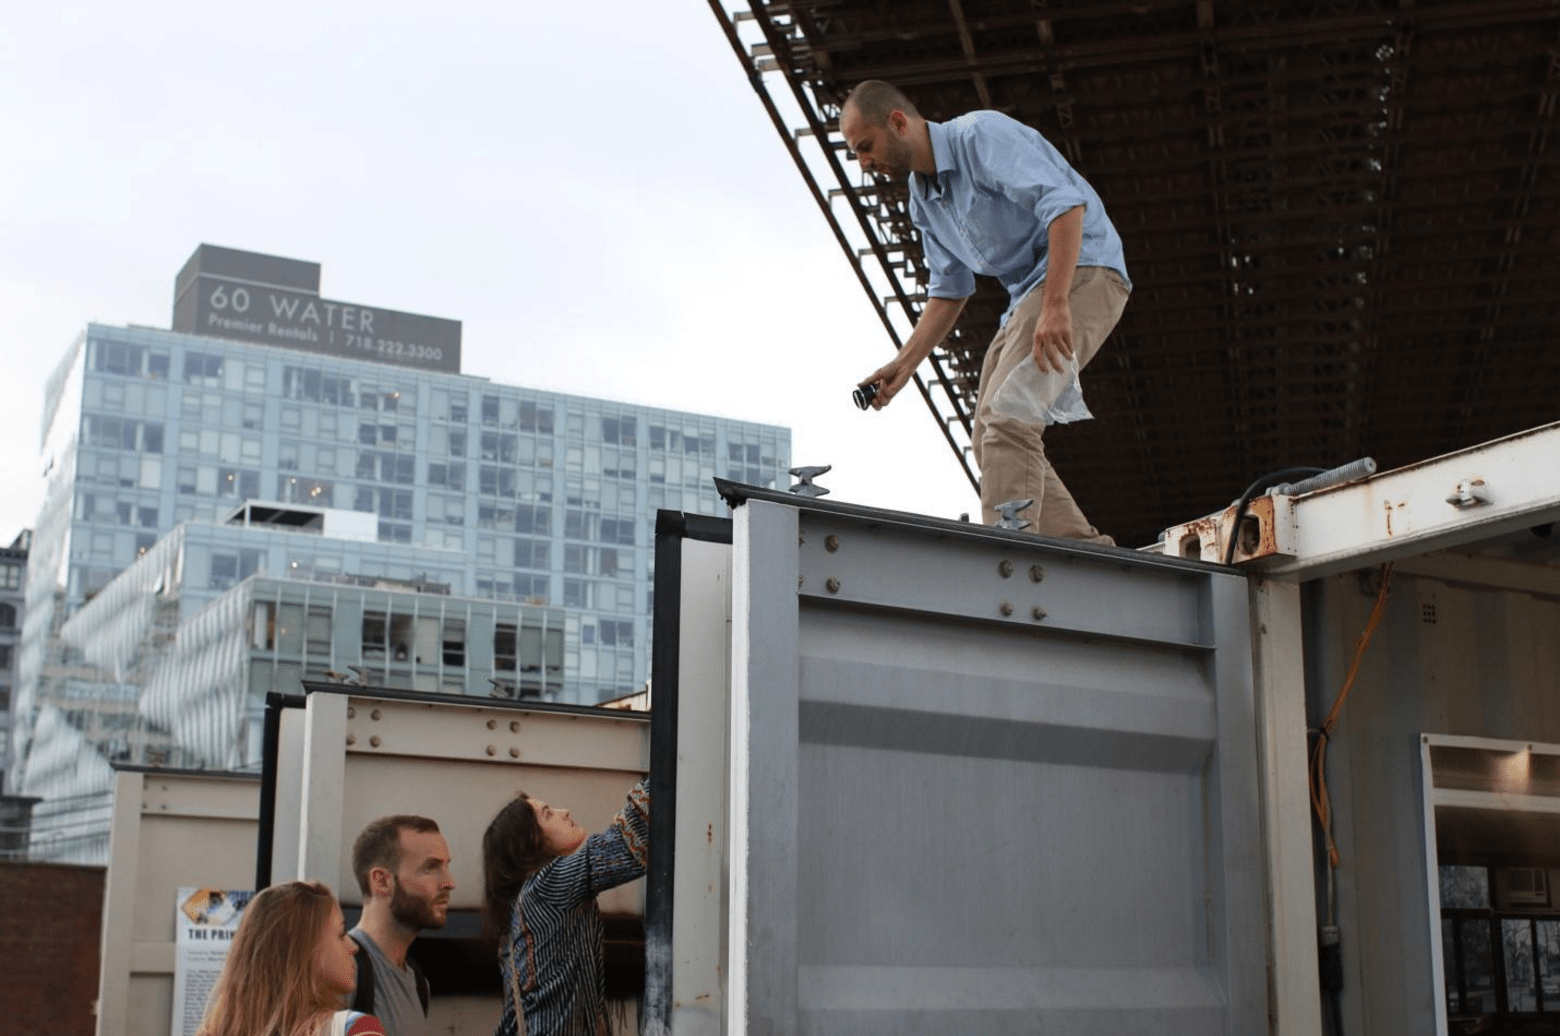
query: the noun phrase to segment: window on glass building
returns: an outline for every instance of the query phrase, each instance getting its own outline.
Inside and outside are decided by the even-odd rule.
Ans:
[[[365,610],[362,617],[360,652],[365,661],[382,660],[386,657],[388,637],[388,615],[383,612]]]
[[[633,417],[603,417],[601,421],[601,429],[602,441],[606,444],[628,446],[632,447],[636,445],[637,427],[637,419]]]
[[[520,629],[518,666],[522,673],[557,672],[562,670],[563,654],[563,629],[558,627],[546,628],[526,622]]]
[[[554,431],[554,411],[552,407],[524,400],[519,403],[517,423],[519,430],[536,434],[551,435]]]
[[[89,414],[86,421],[86,429],[85,444],[92,447],[111,449],[135,449],[135,421]]]
[[[490,465],[479,465],[479,492],[484,495],[514,498],[516,490],[516,472],[512,469]]]
[[[413,514],[413,492],[405,490],[379,489],[378,513],[383,517],[404,521],[411,521]]]
[[[235,553],[215,552],[211,555],[208,586],[212,589],[227,589],[259,571],[262,554],[261,550],[247,549]]]
[[[494,651],[494,669],[498,672],[516,672],[518,663],[518,640],[516,623],[495,623],[493,653]]]
[[[514,508],[501,506],[492,504],[480,503],[477,509],[477,528],[499,529],[508,528],[515,519],[515,513]]]
[[[521,600],[536,604],[549,604],[550,592],[550,577],[546,575],[523,573],[515,573],[513,585],[515,596]]]
[[[305,649],[306,656],[315,661],[329,662],[332,655],[332,644],[333,612],[331,608],[315,605],[308,608],[306,620]]]
[[[514,542],[514,567],[521,568],[546,570],[551,567],[551,545],[548,540],[524,538],[517,538]]]
[[[406,485],[415,484],[415,457],[410,455],[380,453],[380,481]]]
[[[443,665],[460,667],[466,665],[465,641],[466,629],[464,620],[457,618],[445,618],[442,623],[441,637],[442,661]]]
[[[565,578],[563,588],[563,603],[566,607],[587,608],[595,608],[595,599],[594,586],[589,580]]]
[[[605,646],[633,646],[634,640],[634,625],[632,621],[603,619],[598,624],[601,643]]]
[[[487,461],[497,461],[499,458],[501,434],[497,432],[485,432],[480,433],[479,440],[479,459]],[[514,436],[508,436],[511,441],[513,448]]]
[[[256,601],[253,606],[251,621],[251,647],[260,650],[273,650],[276,642],[276,603],[271,601]]]
[[[192,351],[185,353],[183,375],[186,383],[212,387],[222,387],[222,382],[224,359],[221,355]]]
[[[427,480],[430,487],[445,487],[456,490],[461,490],[465,488],[465,479],[466,467],[464,463],[443,464],[429,463]]]
[[[381,521],[378,525],[377,537],[380,542],[399,543],[411,543],[413,530],[411,525],[393,522]]]
[[[634,545],[637,522],[631,519],[616,519],[604,518],[600,520],[599,531],[599,542],[629,545]]]
[[[218,495],[224,497],[236,497],[243,500],[259,499],[260,475],[259,471],[225,468],[219,468],[217,480]]]
[[[547,504],[520,504],[514,508],[514,530],[519,533],[550,535],[552,508]]]
[[[565,524],[564,535],[569,538],[578,539],[597,539],[599,516],[596,512],[582,508],[568,508],[565,513]]]
[[[466,508],[465,497],[430,494],[427,504],[428,521],[460,526],[465,524]]]
[[[145,351],[143,347],[112,341],[98,341],[95,346],[94,369],[100,372],[119,375],[138,376],[142,373]]]
[[[238,559],[236,555],[228,554],[212,554],[210,565],[209,588],[219,590],[231,588],[237,580],[238,564]]]

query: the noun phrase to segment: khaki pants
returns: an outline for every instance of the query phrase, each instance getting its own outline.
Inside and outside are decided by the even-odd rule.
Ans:
[[[1027,532],[1111,545],[1114,541],[1097,530],[1086,519],[1045,455],[1042,439],[1044,426],[994,416],[990,400],[1004,380],[1022,362],[1032,362],[1033,333],[1041,312],[1043,284],[1039,284],[1024,299],[990,345],[981,371],[973,431],[973,457],[980,469],[983,522],[991,526],[1000,518],[995,505],[1027,497],[1035,502],[1018,516],[1031,522]],[[1130,293],[1119,276],[1109,268],[1088,266],[1077,268],[1069,295],[1074,350],[1081,370],[1089,363],[1120,318]],[[1089,400],[1088,379],[1084,382],[1087,405]]]

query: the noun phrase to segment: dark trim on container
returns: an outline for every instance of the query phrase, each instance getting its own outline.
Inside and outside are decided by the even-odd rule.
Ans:
[[[717,477],[712,480],[719,495],[734,510],[751,500],[781,504],[807,511],[841,516],[881,525],[911,529],[939,536],[954,536],[975,540],[985,540],[1011,549],[1017,546],[1044,547],[1050,551],[1107,561],[1173,569],[1204,575],[1212,571],[1232,572],[1230,566],[1194,559],[1188,559],[1124,547],[1102,545],[1002,529],[975,523],[801,496],[785,490],[761,488]]]
[[[281,711],[288,708],[304,708],[306,701],[305,696],[268,692],[263,720],[262,764],[257,838],[255,892],[270,886],[271,880],[280,733]]]
[[[546,713],[644,721],[646,716],[645,712],[550,702],[532,698],[521,699],[482,697],[472,695],[400,690],[368,685],[334,683],[314,680],[300,680],[304,693],[329,693],[369,698],[506,710],[522,710]]]
[[[653,595],[651,682],[653,707],[650,740],[651,831],[644,918],[646,967],[643,1032],[670,1032],[672,999],[674,881],[678,736],[678,682],[680,659],[682,544],[686,540],[731,544],[733,523],[729,519],[664,510],[657,512],[654,546],[655,572]]]
[[[142,764],[115,762],[110,764],[113,771],[117,773],[137,773],[147,775],[162,775],[219,779],[234,779],[259,780],[262,775],[256,770],[226,770],[170,767]],[[27,797],[21,796],[3,796],[12,800]]]

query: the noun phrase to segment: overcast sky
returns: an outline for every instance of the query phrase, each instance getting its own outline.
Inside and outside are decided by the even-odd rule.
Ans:
[[[911,392],[881,413],[860,414],[849,402],[852,386],[891,355],[888,337],[704,0],[646,3],[284,2],[240,6],[155,2],[26,5],[11,10],[0,46],[0,327],[9,338],[0,390],[0,538],[33,524],[42,496],[38,448],[43,380],[87,321],[169,327],[175,273],[200,242],[321,262],[323,296],[463,321],[463,372],[512,383],[790,426],[794,464],[833,463],[831,499],[951,517],[977,509],[976,498],[926,406]]]

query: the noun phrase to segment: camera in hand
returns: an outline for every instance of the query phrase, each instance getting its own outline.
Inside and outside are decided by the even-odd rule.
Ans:
[[[880,392],[876,383],[871,383],[857,387],[853,391],[852,396],[854,404],[861,410],[867,410]]]

